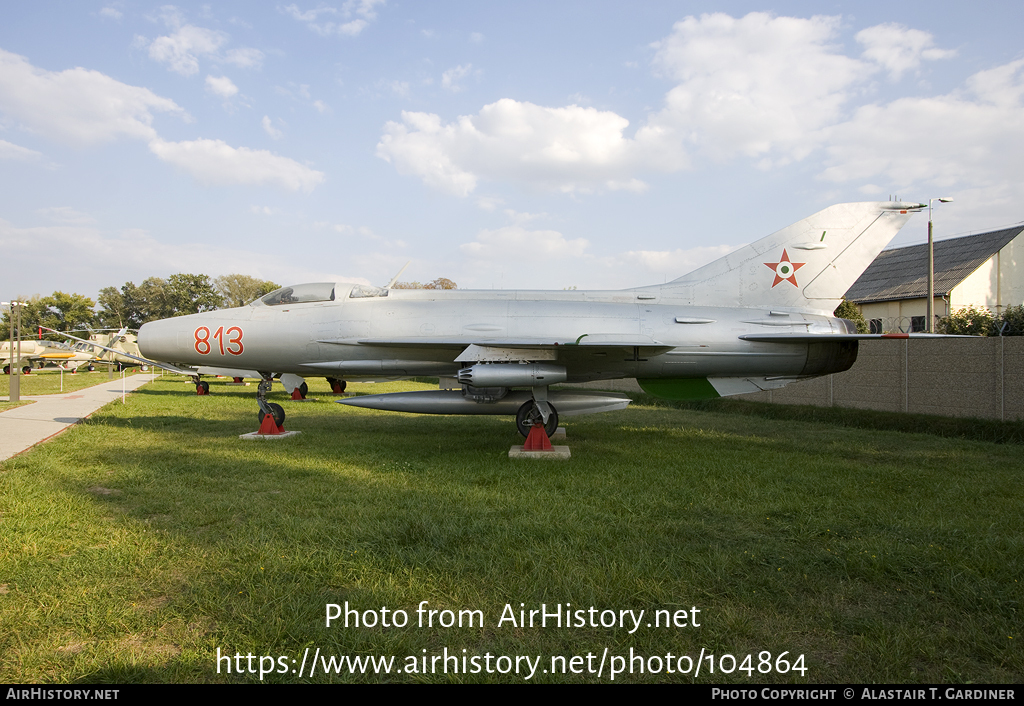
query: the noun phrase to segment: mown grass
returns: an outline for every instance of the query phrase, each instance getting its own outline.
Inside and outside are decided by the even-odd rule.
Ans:
[[[257,676],[217,673],[216,651],[301,659],[305,647],[330,655],[397,655],[396,667],[422,654],[539,655],[546,669],[552,655],[613,655],[753,654],[754,673],[709,674],[705,662],[698,682],[1019,682],[1024,675],[1020,643],[1024,524],[1018,447],[1012,445],[638,404],[623,412],[564,420],[574,458],[563,462],[512,461],[505,453],[519,439],[509,418],[405,415],[335,406],[323,380],[312,382],[314,401],[296,403],[274,393],[290,414],[285,426],[304,433],[280,442],[244,442],[236,436],[257,426],[253,390],[213,383],[210,397],[196,397],[188,380],[163,379],[35,450],[0,465],[0,682],[255,681]],[[347,603],[361,610],[406,609],[414,625],[417,607],[482,610],[484,627],[438,628],[324,627],[325,603]],[[498,627],[502,609],[520,605],[647,611],[641,629]],[[312,681],[522,681],[514,674],[315,675]],[[756,672],[759,652],[805,654],[806,676]],[[650,611],[700,608],[699,628],[646,628]],[[694,676],[664,673],[620,675],[616,681],[689,681]],[[537,674],[532,681],[598,681],[596,674]],[[427,386],[395,383],[351,388],[377,392]],[[264,681],[294,681],[297,674],[268,674]]]
[[[19,376],[20,395],[25,396],[60,394],[62,383],[60,370],[33,370],[31,374]],[[72,392],[99,384],[108,379],[108,373],[105,367],[92,372],[83,371],[75,373],[63,372],[63,393]],[[10,391],[10,375],[0,375],[0,396],[8,396]],[[136,369],[129,369],[126,374],[130,376],[138,373]],[[115,369],[114,374],[115,379],[119,379],[120,375]]]
[[[945,437],[1000,443],[1024,444],[1024,420],[1001,421],[990,419],[968,418],[855,409],[843,407],[824,407],[765,403],[725,398],[694,401],[667,401],[643,394],[633,396],[639,403],[698,411],[718,412],[785,421],[810,421],[857,428],[935,435]]]

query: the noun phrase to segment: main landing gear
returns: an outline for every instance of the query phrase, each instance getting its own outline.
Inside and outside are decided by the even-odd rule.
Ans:
[[[528,437],[534,426],[540,426],[548,438],[554,434],[558,426],[558,417],[557,412],[553,406],[545,402],[549,412],[545,422],[542,410],[536,401],[528,401],[519,408],[516,417],[517,429],[524,437]]]
[[[547,401],[548,391],[547,386],[533,388],[533,399],[523,404],[519,409],[516,416],[517,429],[526,438],[522,448],[511,447],[509,457],[549,457],[568,458],[569,450],[567,446],[553,447],[549,439],[558,428],[558,414],[554,407]]]
[[[345,392],[347,386],[347,382],[336,378],[328,377],[326,379],[330,386],[334,394],[341,394]]]

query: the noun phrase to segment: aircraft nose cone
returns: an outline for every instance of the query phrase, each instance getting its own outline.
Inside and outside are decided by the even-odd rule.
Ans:
[[[177,340],[176,328],[172,321],[164,320],[146,323],[140,329],[137,341],[140,351],[144,357],[153,360],[168,362],[173,362],[176,358]]]

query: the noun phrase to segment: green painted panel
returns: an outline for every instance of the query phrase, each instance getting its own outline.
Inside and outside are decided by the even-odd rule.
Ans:
[[[645,392],[659,398],[677,400],[717,399],[720,395],[706,378],[670,378],[668,379],[637,379],[638,383]]]

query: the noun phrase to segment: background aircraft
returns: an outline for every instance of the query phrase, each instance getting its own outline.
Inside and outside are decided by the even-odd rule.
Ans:
[[[262,414],[284,415],[279,406],[265,403],[272,374],[321,375],[340,380],[435,376],[458,380],[453,389],[364,396],[341,401],[346,404],[396,411],[451,414],[515,414],[522,434],[538,423],[552,434],[560,417],[624,408],[630,400],[619,394],[549,389],[553,384],[633,377],[651,394],[676,399],[713,397],[777,388],[796,380],[847,370],[856,360],[858,339],[878,336],[856,334],[853,323],[831,316],[849,287],[923,203],[870,202],[835,205],[666,284],[614,291],[402,290],[329,282],[281,288],[244,307],[173,318],[145,324],[139,334],[140,351],[148,358],[184,364],[259,371],[264,380],[257,395]]]

